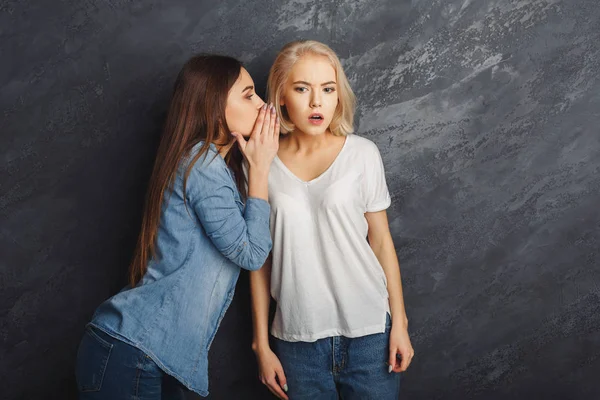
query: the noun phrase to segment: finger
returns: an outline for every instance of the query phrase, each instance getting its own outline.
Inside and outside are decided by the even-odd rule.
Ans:
[[[274,132],[274,140],[277,145],[279,143],[280,131],[280,120],[279,116],[276,116]]]
[[[390,373],[393,371],[395,371],[397,365],[396,361],[397,361],[396,353],[396,349],[394,348],[395,349],[390,349],[388,363],[388,373]]]
[[[409,353],[410,352],[406,351],[401,354],[402,358],[401,359],[401,363],[400,368],[399,368],[401,372],[406,371],[410,362],[410,358]]]
[[[269,128],[271,121],[272,117],[271,106],[269,105],[265,113],[264,119],[263,121],[263,125],[261,129],[261,135],[260,133],[261,140],[264,140],[269,134]]]
[[[247,142],[243,136],[243,135],[237,132],[231,132],[231,135],[234,137],[238,144],[242,152],[242,154],[245,150]]]
[[[409,353],[407,366],[406,366],[405,370],[408,369],[408,368],[411,364],[414,357],[414,351],[410,351],[407,353]]]
[[[263,124],[267,107],[267,106],[266,102],[261,108],[255,122],[251,136],[251,138],[254,138],[260,136],[260,132],[262,129]]]
[[[263,376],[261,376],[260,380],[267,388],[271,393],[277,397],[279,397],[277,393],[272,389],[270,383],[269,384],[269,379]]]
[[[274,133],[275,125],[277,117],[275,107],[272,105],[271,107],[270,118],[271,116],[269,125],[268,130],[266,133],[267,135],[266,137],[271,140],[275,139],[274,138]]]
[[[272,394],[279,399],[284,400],[288,400],[286,396],[286,398],[281,397],[281,395],[280,395],[270,387],[267,384],[267,387]]]
[[[287,400],[288,398],[287,396],[277,382],[274,376],[271,378],[267,380],[267,385],[270,390],[278,397],[281,399]]]
[[[277,379],[281,388],[286,392],[288,391],[287,380],[285,375],[282,369],[278,369],[277,371],[276,369]]]

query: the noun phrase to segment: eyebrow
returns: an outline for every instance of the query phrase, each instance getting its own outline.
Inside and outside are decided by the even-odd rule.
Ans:
[[[254,86],[250,85],[248,86],[246,86],[242,91],[242,93],[246,92],[248,90],[253,90],[254,88]]]
[[[296,81],[292,83],[295,84],[304,84],[310,86],[311,86],[311,84],[305,81]],[[321,84],[321,86],[324,86],[332,84],[336,84],[336,82],[334,81],[331,81]]]

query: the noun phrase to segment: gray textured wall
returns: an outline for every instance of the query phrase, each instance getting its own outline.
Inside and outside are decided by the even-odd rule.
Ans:
[[[84,324],[98,304],[120,288],[136,237],[142,201],[172,82],[181,64],[195,51],[225,52],[243,59],[261,87],[274,54],[285,42],[303,37],[328,42],[340,55],[359,99],[358,132],[374,140],[381,149],[393,198],[389,216],[403,271],[405,292],[416,359],[404,380],[405,399],[600,399],[600,262],[598,253],[600,234],[600,6],[593,0],[445,0],[397,1],[336,0],[324,1],[97,1],[25,2],[0,0],[0,316],[2,399],[73,398],[73,358]],[[247,277],[243,274],[237,295],[211,351],[211,386],[213,399],[256,399],[269,397],[258,383],[250,342]]]

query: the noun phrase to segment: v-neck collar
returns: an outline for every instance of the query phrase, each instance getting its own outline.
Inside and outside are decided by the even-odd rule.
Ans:
[[[332,162],[321,174],[314,178],[310,180],[306,181],[301,179],[288,168],[280,158],[276,154],[275,160],[281,167],[284,171],[294,179],[299,182],[307,185],[312,184],[317,182],[329,173],[333,168],[336,163],[341,156],[347,146],[348,142],[350,139],[351,133],[345,137],[344,144]]]

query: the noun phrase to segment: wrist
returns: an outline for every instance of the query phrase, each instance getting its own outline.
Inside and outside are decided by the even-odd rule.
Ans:
[[[249,177],[253,177],[260,178],[268,177],[270,166],[266,165],[262,165],[253,163],[251,165],[249,162],[248,174],[249,172]]]
[[[252,168],[249,172],[248,183],[248,196],[262,199],[268,201],[268,170],[260,171],[262,170],[252,170]]]
[[[270,346],[268,342],[269,341],[253,341],[252,344],[252,349],[256,355],[259,355],[265,352],[270,350]]]
[[[394,316],[393,314],[392,319],[392,327],[407,329],[408,327],[408,318],[404,315],[400,315]]]
[[[395,318],[397,319],[392,318],[392,330],[393,328],[400,329],[404,329],[408,330],[408,319],[406,318]]]

